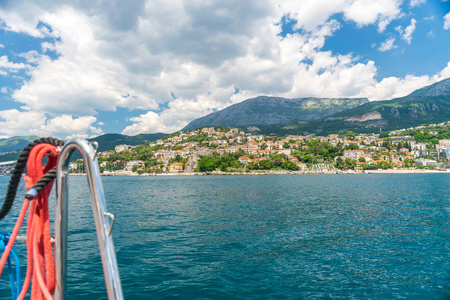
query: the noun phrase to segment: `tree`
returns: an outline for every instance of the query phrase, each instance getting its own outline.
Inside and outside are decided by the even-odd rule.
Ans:
[[[345,165],[344,162],[341,157],[338,157],[336,160],[336,168],[340,169],[344,168]]]
[[[349,131],[345,134],[345,138],[346,137],[353,139],[357,136],[356,135],[353,131]]]
[[[282,167],[284,169],[295,171],[299,169],[299,166],[296,164],[290,161],[287,160],[283,162]]]
[[[389,136],[389,132],[383,132],[379,134],[379,138],[388,138]]]
[[[214,171],[216,168],[215,163],[213,158],[207,156],[203,156],[198,162],[198,167],[201,172],[203,172]]]
[[[346,158],[345,161],[345,167],[350,169],[354,169],[356,166],[356,161],[352,159],[348,158]]]
[[[304,155],[302,159],[304,163],[312,163],[314,159],[314,157],[310,155]]]
[[[350,144],[346,146],[345,145],[345,150],[359,150],[359,146],[357,144],[353,143]]]

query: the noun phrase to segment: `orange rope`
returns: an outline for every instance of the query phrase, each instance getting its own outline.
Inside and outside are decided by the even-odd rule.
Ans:
[[[48,199],[53,183],[52,181],[40,192],[32,202],[28,219],[27,234],[27,246],[28,260],[27,271],[23,287],[18,299],[23,299],[28,291],[30,281],[32,282],[31,299],[36,300],[51,299],[55,288],[55,275],[49,218]],[[43,143],[36,146],[31,150],[27,164],[26,187],[29,190],[42,176],[56,165],[58,156],[55,146]],[[0,261],[0,276],[9,254],[22,224],[29,205],[30,200],[26,199],[23,206],[7,246]],[[48,156],[48,161],[44,169],[42,166],[44,156]]]

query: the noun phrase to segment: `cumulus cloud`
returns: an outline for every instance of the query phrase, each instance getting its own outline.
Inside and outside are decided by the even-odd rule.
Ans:
[[[7,136],[22,135],[28,135],[30,134],[41,135],[44,133],[41,129],[45,124],[46,118],[42,113],[34,112],[21,112],[15,109],[10,110],[6,110],[0,111],[0,133]]]
[[[385,30],[387,25],[393,20],[401,16],[400,6],[402,2],[401,0],[381,0],[377,1],[367,0],[356,0],[348,6],[344,12],[344,14],[347,18],[352,20],[356,22],[359,26],[363,26],[377,22],[378,24],[378,29],[381,33]]]
[[[415,30],[416,19],[411,19],[411,24],[408,26],[403,30],[400,26],[396,27],[396,29],[400,34],[403,40],[404,40],[409,44],[411,44],[412,36],[412,35]]]
[[[102,130],[99,128],[94,126],[94,123],[98,120],[93,116],[87,116],[75,118],[69,115],[61,115],[47,121],[43,129],[44,130],[53,133],[64,133],[69,132],[75,134],[85,133],[89,131],[93,134],[97,135],[102,133]]]
[[[410,3],[410,7],[414,7],[419,6],[422,4],[426,3],[426,0],[411,0]]]
[[[397,47],[398,46],[394,45],[395,39],[395,37],[391,37],[386,40],[387,41],[382,42],[378,50],[383,52],[397,48]]]
[[[297,28],[302,28],[312,32],[319,26],[327,22],[332,15],[342,13],[347,20],[353,21],[360,27],[376,23],[380,32],[384,31],[387,25],[393,20],[397,18],[402,14],[400,8],[402,0],[380,0],[376,1],[366,0],[318,0],[314,1],[304,0],[288,0],[279,2],[283,14],[288,15],[293,19],[297,21]]]
[[[444,25],[443,28],[447,30],[450,29],[450,12],[448,13],[443,17],[444,21]]]
[[[88,131],[92,135],[97,135],[103,133],[100,128],[95,126],[96,118],[92,116],[88,116],[76,118],[68,115],[63,115],[53,118],[48,118],[44,113],[29,111],[21,111],[14,109],[0,111],[0,133],[5,136],[26,135],[50,136],[64,134],[72,134],[69,136],[77,136],[89,137]]]
[[[150,111],[145,114],[142,114],[138,117],[131,118],[130,121],[135,123],[126,127],[122,132],[122,134],[131,135],[136,135],[140,133],[157,132],[169,133],[176,131],[178,127],[174,127],[172,128],[165,125],[161,119],[161,116],[156,113]]]
[[[403,78],[391,77],[386,78],[370,86],[367,86],[361,90],[361,96],[363,95],[372,100],[388,100],[393,98],[406,96],[419,88],[432,84],[450,77],[450,60],[446,67],[441,70],[440,72],[435,75],[431,76],[426,75],[420,76],[408,75]]]
[[[122,133],[129,134],[156,132],[172,132],[183,127],[191,120],[249,98],[263,94],[290,97],[315,96],[359,96],[366,90],[376,99],[375,91],[388,98],[400,92],[387,82],[375,81],[377,71],[376,62],[369,60],[362,62],[351,53],[338,54],[323,50],[326,40],[343,26],[333,17],[340,13],[344,22],[354,22],[358,27],[377,26],[379,32],[383,32],[389,23],[402,16],[400,0],[266,0],[192,1],[138,0],[105,2],[81,0],[69,5],[54,1],[27,2],[19,1],[0,7],[0,17],[6,30],[23,33],[43,39],[40,48],[16,55],[24,62],[12,62],[5,56],[0,57],[0,74],[5,75],[23,69],[29,77],[21,87],[9,93],[14,101],[22,105],[22,111],[10,112],[23,121],[17,122],[3,117],[0,133],[25,132],[27,116],[39,122],[33,129],[41,132],[80,137],[102,133],[96,115],[102,111],[114,111],[118,108],[150,110],[131,119]],[[290,20],[301,31],[281,36],[283,18]],[[393,37],[380,44],[380,52],[396,48]],[[405,40],[411,41],[415,19],[404,31]],[[403,85],[414,78],[399,79]]]
[[[4,55],[0,57],[0,72],[3,72],[3,75],[5,75],[9,73],[9,72],[13,72],[14,73],[21,69],[26,69],[30,67],[29,65],[22,63],[16,63],[9,61],[8,57],[5,55]]]

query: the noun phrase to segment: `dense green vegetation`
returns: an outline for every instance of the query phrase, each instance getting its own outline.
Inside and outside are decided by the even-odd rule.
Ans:
[[[167,134],[159,133],[153,134],[141,134],[134,136],[130,136],[119,134],[106,134],[87,140],[91,142],[94,141],[98,142],[99,146],[98,151],[102,151],[113,150],[115,146],[125,144],[133,146],[142,144],[160,139],[167,136]]]
[[[217,170],[220,170],[224,172],[236,170],[240,168],[242,164],[238,160],[239,157],[246,154],[241,150],[234,153],[228,153],[224,155],[221,155],[217,153],[214,153],[213,156],[203,156],[198,162],[198,166],[195,171],[205,172],[209,172]]]
[[[416,142],[420,142],[431,143],[435,145],[439,143],[439,140],[446,139],[450,139],[450,125],[445,125],[443,126],[428,126],[418,129],[414,129],[406,130],[401,133],[402,136],[412,136]]]

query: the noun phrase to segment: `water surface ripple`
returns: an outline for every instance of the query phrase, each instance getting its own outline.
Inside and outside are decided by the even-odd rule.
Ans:
[[[102,177],[109,209],[115,215],[116,221],[113,233],[125,299],[365,299],[369,298],[446,299],[450,294],[450,248],[449,201],[450,191],[447,183],[450,178],[448,174],[386,174],[382,175],[346,175],[200,176]],[[71,177],[70,181],[68,299],[107,299],[86,181],[84,177]],[[0,281],[0,298],[5,299],[9,292],[5,274]],[[13,216],[1,222],[2,229],[12,230]],[[18,200],[11,215],[16,216],[23,200]],[[2,195],[9,179],[1,176]],[[23,264],[25,248],[19,245]]]

